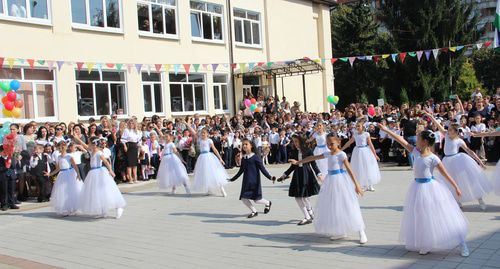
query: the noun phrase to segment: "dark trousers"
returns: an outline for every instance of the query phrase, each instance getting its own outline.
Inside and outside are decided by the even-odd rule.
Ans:
[[[224,159],[223,159],[225,163],[225,168],[228,169],[232,167],[233,167],[233,161],[232,163],[233,157],[233,148],[231,145],[230,147],[224,148]]]
[[[271,144],[271,154],[269,162],[274,164],[279,162],[278,159],[279,145],[277,144]]]
[[[282,164],[287,162],[287,151],[286,146],[282,145],[280,145],[279,148],[277,155],[277,159],[276,162]]]
[[[192,160],[193,159],[190,155],[189,157],[189,150],[182,150],[181,153],[182,158],[185,163],[184,164],[188,173],[191,173],[193,171]]]
[[[38,190],[39,190],[38,195],[38,201],[41,202],[49,199],[51,191],[51,185],[50,178],[45,176],[37,176]]]
[[[152,154],[151,159],[151,165],[152,165],[154,169],[154,173],[151,177],[156,179],[157,174],[160,164],[160,158],[158,154]]]
[[[11,206],[15,205],[15,195],[16,183],[16,179],[8,176],[1,176],[0,179],[0,203],[2,207],[5,206]]]

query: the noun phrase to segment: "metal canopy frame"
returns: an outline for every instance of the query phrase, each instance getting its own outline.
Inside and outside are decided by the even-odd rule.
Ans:
[[[251,70],[241,73],[236,73],[235,76],[239,78],[245,76],[262,76],[264,75],[268,78],[276,78],[294,76],[310,74],[318,73],[323,71],[324,69],[321,65],[314,61],[308,58],[304,58],[291,61],[280,62],[274,63],[269,67],[266,65],[256,66]]]

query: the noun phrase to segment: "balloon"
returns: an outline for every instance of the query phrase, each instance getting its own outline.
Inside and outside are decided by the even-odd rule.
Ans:
[[[256,102],[257,102],[255,98],[251,98],[251,100],[250,98],[251,104],[256,104]]]
[[[333,101],[336,105],[339,101],[339,97],[338,96],[334,96],[333,99]]]
[[[7,121],[3,123],[3,128],[10,129],[11,122]]]
[[[249,99],[245,99],[244,102],[245,106],[248,107],[251,105],[251,101]]]
[[[18,118],[20,117],[22,112],[20,108],[15,107],[12,111],[12,115],[14,118]]]
[[[4,82],[0,83],[0,86],[3,91],[7,93],[10,89],[10,83],[6,81],[2,81]]]
[[[5,97],[2,97],[1,102],[2,100],[2,104],[6,104],[4,103],[8,102],[7,96],[3,96]]]
[[[22,108],[24,105],[24,101],[19,99],[18,98],[15,102],[15,107],[18,108]]]
[[[11,111],[8,111],[5,107],[4,109],[3,107],[2,112],[5,117],[11,117],[12,115],[11,116]]]
[[[0,144],[3,143],[4,136],[0,134]]]
[[[261,107],[257,107],[255,110],[255,112],[259,113],[263,111],[262,110]]]
[[[13,91],[9,91],[6,96],[7,96],[7,100],[12,101],[10,102],[14,102],[15,101],[17,96],[15,92]]]
[[[254,112],[256,110],[257,106],[255,104],[251,104],[250,107],[250,111]]]
[[[3,135],[7,137],[10,133],[10,129],[8,128],[4,128],[0,129],[0,130]]]
[[[330,95],[328,95],[327,98],[328,103],[334,103],[334,96]]]
[[[17,91],[20,87],[21,85],[19,81],[17,80],[12,80],[10,83],[10,89],[14,90],[12,91]]]
[[[369,107],[368,109],[368,113],[372,118],[375,114],[375,109],[373,107]]]
[[[4,103],[5,109],[9,111],[12,111],[14,107],[14,102],[6,101],[8,102]]]

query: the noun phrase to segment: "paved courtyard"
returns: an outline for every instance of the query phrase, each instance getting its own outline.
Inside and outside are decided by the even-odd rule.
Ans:
[[[500,197],[491,194],[485,199],[489,207],[487,212],[481,212],[477,205],[466,205],[464,210],[470,222],[470,232],[468,238],[471,255],[467,258],[460,257],[458,250],[421,256],[407,251],[397,242],[404,198],[412,176],[406,167],[386,167],[382,171],[383,180],[374,193],[368,193],[360,199],[369,242],[363,246],[358,245],[358,236],[354,235],[343,241],[333,242],[328,239],[314,234],[314,225],[296,226],[302,216],[293,199],[287,196],[287,184],[264,182],[263,187],[264,196],[273,201],[272,212],[267,215],[262,214],[251,220],[246,219],[247,209],[238,199],[241,179],[228,186],[228,198],[210,197],[201,195],[185,196],[182,187],[175,196],[158,191],[154,182],[134,187],[122,186],[128,205],[121,220],[77,217],[59,218],[46,207],[30,209],[29,205],[23,205],[24,210],[8,212],[0,216],[0,268],[234,268],[446,268],[500,268]],[[271,166],[271,174],[280,175],[284,170],[285,166]],[[492,173],[493,168],[489,167],[488,174]]]

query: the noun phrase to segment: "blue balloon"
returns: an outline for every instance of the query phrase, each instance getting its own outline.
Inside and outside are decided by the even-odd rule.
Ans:
[[[10,88],[15,91],[17,91],[20,87],[21,85],[19,81],[17,80],[12,80],[10,83]]]
[[[10,128],[11,122],[7,121],[6,120],[3,124],[3,128],[5,129],[9,129],[10,131]]]
[[[3,133],[1,136],[0,134],[0,144],[2,144],[4,139]]]

